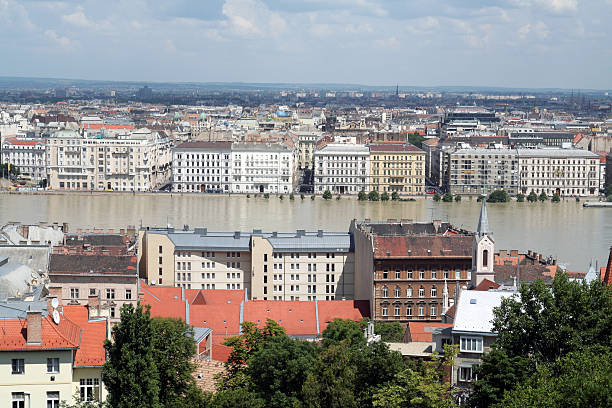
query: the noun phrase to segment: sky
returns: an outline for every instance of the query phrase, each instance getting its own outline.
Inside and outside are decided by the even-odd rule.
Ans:
[[[370,85],[431,86],[491,86],[537,88],[612,89],[612,0],[228,0],[96,0],[72,1],[0,0],[0,76],[22,76],[160,82],[244,82],[347,83]]]

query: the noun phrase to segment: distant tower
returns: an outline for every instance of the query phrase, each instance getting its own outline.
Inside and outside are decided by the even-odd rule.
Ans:
[[[396,97],[399,97],[399,86],[400,85],[396,84]]]
[[[473,287],[478,286],[485,278],[494,282],[494,242],[492,234],[489,228],[488,217],[485,201],[483,198],[477,231],[474,237],[473,245],[471,283]]]

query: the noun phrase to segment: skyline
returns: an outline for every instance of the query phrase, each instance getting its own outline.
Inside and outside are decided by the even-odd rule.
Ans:
[[[289,3],[278,0],[215,0],[202,3],[183,0],[168,5],[146,0],[124,2],[24,1],[4,0],[0,2],[0,51],[5,55],[2,76],[57,78],[77,78],[102,81],[145,82],[356,84],[375,86],[443,87],[448,86],[516,88],[612,89],[612,79],[607,75],[612,64],[611,30],[612,1],[544,0],[518,0],[472,1],[466,4],[450,0],[436,0],[425,5],[415,1],[343,0],[332,2],[313,0]]]

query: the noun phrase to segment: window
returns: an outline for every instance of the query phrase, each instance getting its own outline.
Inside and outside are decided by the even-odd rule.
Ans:
[[[70,291],[70,295],[71,299],[78,299],[79,297],[79,289],[77,288],[71,288]]]
[[[382,292],[382,297],[384,297],[384,298],[388,297],[388,289],[387,287],[383,287]]]
[[[407,297],[411,297],[413,296],[413,292],[412,287],[408,287],[406,291],[407,293]]]
[[[395,306],[394,311],[394,315],[396,316],[400,316],[400,306]]]
[[[437,289],[434,285],[431,289],[431,297],[436,297],[437,295]]]
[[[86,379],[80,379],[80,396],[82,401],[90,401],[99,400],[99,378],[88,378]]]
[[[398,298],[401,296],[401,291],[400,287],[396,287],[395,290],[395,297]]]
[[[444,279],[449,279],[449,270],[444,270]]]
[[[24,359],[12,359],[12,374],[24,374],[25,372]]]
[[[401,278],[401,274],[400,270],[396,270],[395,273],[395,279],[399,279]]]
[[[406,315],[408,316],[412,316],[412,305],[408,305],[406,309]]]
[[[382,309],[382,316],[388,316],[388,308],[387,306],[383,306]]]
[[[482,337],[460,337],[460,352],[473,352],[482,353],[482,344],[483,340]]]
[[[60,369],[59,362],[59,358],[47,358],[47,373],[59,373],[59,367]]]
[[[425,291],[424,287],[421,286],[419,289],[419,297],[422,298],[425,296]]]
[[[115,289],[106,289],[106,299],[115,299]]]
[[[162,254],[163,248],[161,245],[158,247],[159,254]]]
[[[425,272],[426,271],[422,270],[420,271],[419,272],[419,278],[421,279],[425,279]]]
[[[91,296],[95,296],[96,294],[96,289],[92,288],[90,288],[89,291],[89,295]]]
[[[431,305],[430,310],[430,316],[436,316],[436,305]]]
[[[12,393],[12,403],[11,407],[14,408],[25,408],[25,394],[23,393]]]
[[[131,289],[126,289],[125,294],[125,298],[126,300],[130,300],[132,299],[131,294]]]
[[[407,279],[412,279],[413,277],[413,272],[412,270],[408,270],[407,273]]]
[[[267,254],[264,254],[263,259],[264,257],[264,262],[267,262]]]
[[[431,271],[431,278],[433,279],[437,279],[437,270],[433,269]]]
[[[115,318],[115,307],[111,307],[110,310],[110,316],[111,318]]]
[[[47,392],[47,397],[46,401],[47,401],[46,407],[49,408],[59,408],[59,403],[60,401],[59,396],[59,392],[57,391],[53,391],[51,392]]]
[[[483,267],[488,267],[488,250],[485,249],[482,254],[483,258]]]
[[[461,279],[461,270],[457,269],[455,272],[455,279]]]
[[[474,370],[478,365],[473,365],[471,366],[463,366],[459,367],[458,372],[458,377],[459,381],[466,382],[471,382],[477,380],[477,376],[475,375]]]
[[[418,315],[420,316],[424,316],[424,305],[419,305],[418,308]]]
[[[383,279],[388,279],[388,270],[384,270],[383,273]]]

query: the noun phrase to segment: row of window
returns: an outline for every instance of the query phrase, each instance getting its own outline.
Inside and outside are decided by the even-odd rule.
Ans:
[[[414,279],[414,275],[413,270],[407,270],[405,274],[405,278],[401,276],[403,275],[402,270],[396,270],[392,273],[388,270],[383,270],[382,275],[382,279],[390,279]],[[450,271],[446,269],[441,272],[443,272],[441,277],[439,277],[438,272],[435,268],[430,271],[430,276],[426,278],[426,270],[422,269],[418,271],[418,279],[450,279],[451,273]],[[454,279],[461,279],[461,269],[456,269],[454,273]],[[471,271],[467,270],[468,279],[472,278],[471,277]]]
[[[80,288],[70,288],[70,299],[80,299]],[[106,294],[106,299],[116,299],[116,293],[115,289],[107,288],[105,292]],[[125,300],[132,300],[132,289],[125,289]],[[97,293],[95,288],[89,288],[89,296],[95,296]]]
[[[417,316],[425,316],[426,305],[421,304],[417,306],[418,312]],[[402,316],[401,310],[401,306],[395,305],[393,311],[393,316],[398,317]],[[429,316],[433,317],[437,316],[437,305],[433,304],[434,305],[430,305],[430,312]],[[383,305],[381,308],[381,315],[384,317],[389,316],[389,306]],[[407,305],[406,307],[405,316],[409,317],[413,316],[413,305]]]
[[[394,298],[398,298],[402,297],[401,291],[401,287],[395,287],[394,292]],[[436,286],[433,286],[430,291],[430,297],[437,297],[438,295]],[[418,291],[418,297],[422,298],[425,297],[425,289],[422,285]],[[385,298],[389,297],[389,292],[386,286],[382,288],[382,297]],[[411,286],[406,289],[406,297],[413,297],[413,290]]]

